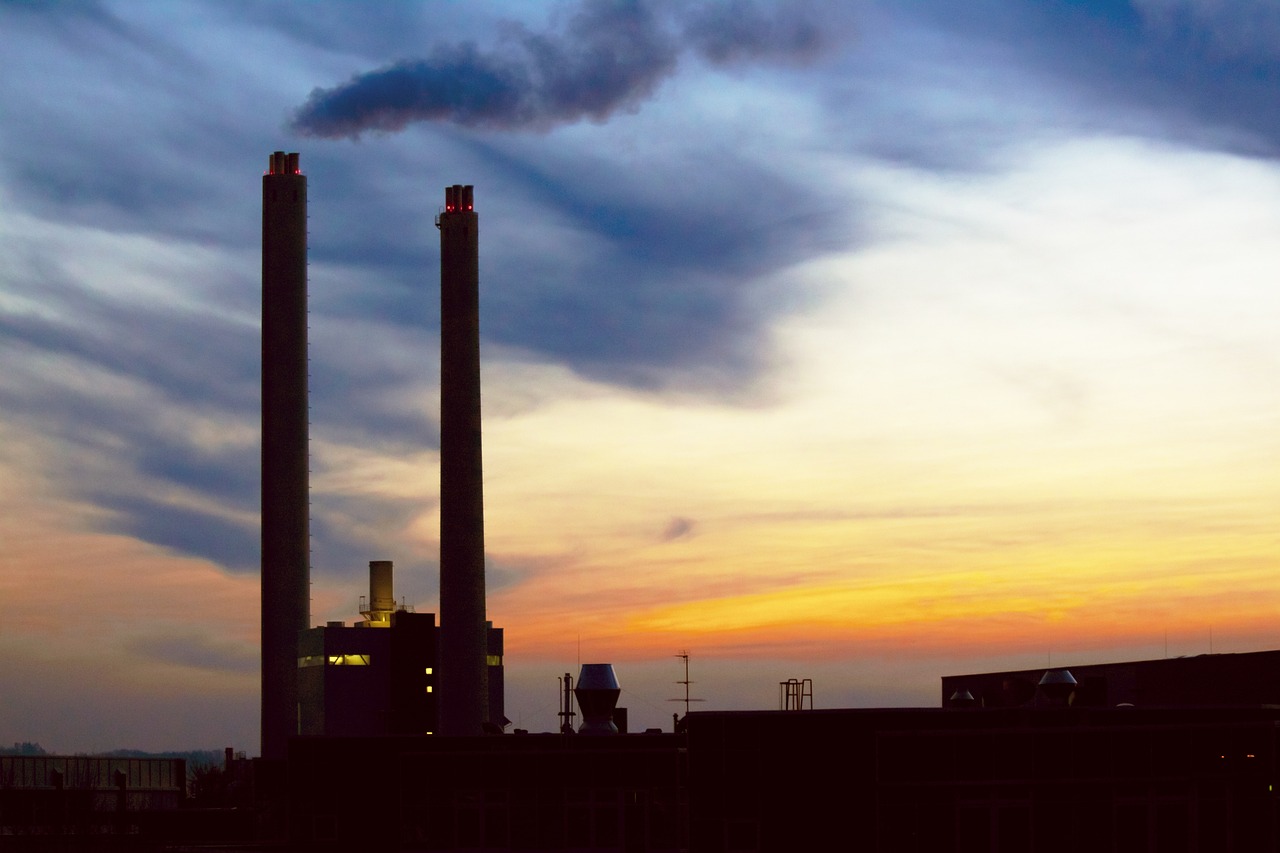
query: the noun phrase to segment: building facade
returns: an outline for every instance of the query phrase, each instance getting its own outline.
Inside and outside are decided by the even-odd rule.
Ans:
[[[297,669],[300,730],[303,735],[364,736],[437,734],[439,729],[439,631],[434,614],[399,610],[391,613],[387,627],[333,625],[309,629],[299,634]],[[489,703],[503,721],[503,630],[489,626],[487,632]]]

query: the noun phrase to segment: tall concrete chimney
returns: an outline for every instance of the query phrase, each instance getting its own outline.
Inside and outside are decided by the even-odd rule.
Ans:
[[[487,655],[483,512],[478,285],[478,220],[474,209],[472,185],[447,187],[445,209],[436,220],[441,233],[440,596],[440,664],[439,729],[443,735],[479,735],[488,719]]]
[[[300,173],[298,153],[273,152],[263,180],[262,279],[261,616],[262,683],[261,754],[266,759],[285,759],[288,737],[298,732],[297,660],[299,631],[309,627],[309,521],[307,316],[307,178]]]

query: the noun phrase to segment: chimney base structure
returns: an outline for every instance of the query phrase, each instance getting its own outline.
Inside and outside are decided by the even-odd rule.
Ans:
[[[472,185],[447,187],[445,209],[437,219],[441,237],[440,588],[440,732],[446,735],[479,735],[489,720],[488,671],[484,550],[478,286],[478,219],[474,209]]]
[[[262,694],[261,753],[264,759],[285,759],[289,735],[298,734],[299,702],[297,681],[299,632],[309,627],[309,517],[307,327],[307,183],[300,171],[298,153],[274,152],[263,180],[262,286],[261,611]]]

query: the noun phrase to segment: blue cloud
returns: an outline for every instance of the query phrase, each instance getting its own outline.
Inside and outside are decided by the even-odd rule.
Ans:
[[[1271,158],[1280,152],[1280,116],[1270,107],[1280,76],[1280,26],[1244,46],[1231,46],[1217,20],[1192,3],[1179,4],[1098,0],[1089,3],[1054,0],[1029,4],[981,0],[965,4],[962,15],[953,4],[918,2],[909,7],[925,20],[1015,59],[1015,64],[1055,83],[1061,92],[1074,90],[1082,108],[1080,120],[1103,123],[1117,129],[1175,138],[1194,144]]]
[[[226,569],[237,572],[258,572],[260,559],[259,530],[257,524],[241,524],[218,515],[151,498],[143,494],[99,491],[88,495],[96,504],[114,515],[114,521],[110,529],[172,550],[181,554],[207,559]]]

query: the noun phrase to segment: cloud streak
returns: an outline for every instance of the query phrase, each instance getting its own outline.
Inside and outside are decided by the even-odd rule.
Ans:
[[[147,660],[204,670],[226,671],[233,673],[255,673],[259,664],[257,650],[253,644],[218,638],[213,638],[192,630],[175,629],[133,638],[124,643],[126,650]]]
[[[954,5],[925,1],[906,4],[912,13],[998,63],[1007,62],[1068,98],[1074,115],[1065,121],[1096,129],[1098,125],[1160,139],[1177,139],[1192,146],[1274,158],[1280,151],[1280,123],[1270,106],[1280,73],[1280,18],[1268,3],[1250,2],[1227,4],[1195,0],[1101,0],[1089,4],[1055,0],[1033,4],[1012,4],[995,0],[976,0],[957,15]]]
[[[584,120],[603,122],[620,110],[637,110],[675,70],[686,50],[715,65],[751,61],[804,61],[816,56],[830,40],[811,6],[796,8],[747,0],[697,4],[674,11],[644,0],[585,0],[573,12],[560,32],[534,33],[521,24],[509,23],[499,48],[486,51],[471,43],[435,45],[423,59],[405,60],[354,77],[334,88],[316,88],[291,119],[291,130],[313,137],[357,138],[366,131],[397,132],[416,122],[445,122],[471,127],[507,130],[542,130]]]

